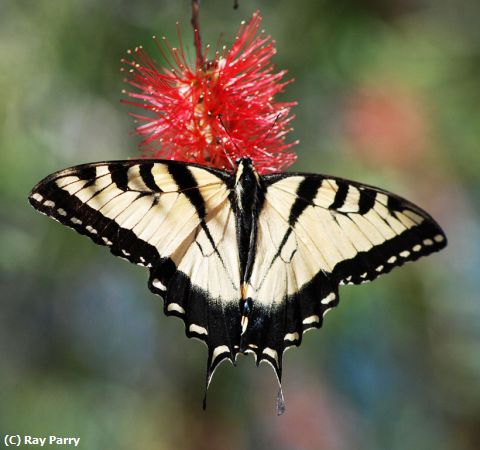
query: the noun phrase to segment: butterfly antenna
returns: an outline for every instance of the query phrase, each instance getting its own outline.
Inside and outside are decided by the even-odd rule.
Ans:
[[[282,115],[280,112],[276,117],[273,123],[268,130],[265,135],[263,139],[258,145],[257,147],[262,145],[267,139],[271,132],[274,128],[279,119]],[[258,151],[264,155],[266,157],[271,157],[271,154],[264,149],[260,148],[258,148]]]
[[[222,115],[218,113],[218,119],[228,137],[229,137],[230,141],[235,148],[240,152],[239,148],[234,141],[232,137],[228,131],[222,119]],[[230,157],[224,146],[222,146],[224,152],[226,157],[230,164],[233,170],[235,169],[235,165],[231,158]]]
[[[239,154],[241,154],[241,152],[239,148],[233,139],[228,130],[225,124],[222,119],[222,115],[218,113],[218,119],[233,146],[238,150]],[[264,143],[274,128],[282,114],[278,113],[273,123],[265,135],[264,139],[261,141],[260,145]],[[231,165],[232,169],[235,169],[235,165],[228,154],[224,147],[223,146],[223,150],[227,159]],[[266,152],[263,151],[264,155]]]
[[[282,115],[281,113],[278,113],[273,123],[267,132],[264,138],[261,143],[262,144],[264,143],[269,136],[272,131],[277,123],[279,119]]]

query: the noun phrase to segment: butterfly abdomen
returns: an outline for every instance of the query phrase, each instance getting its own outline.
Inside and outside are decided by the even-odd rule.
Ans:
[[[249,280],[255,256],[257,229],[257,222],[259,214],[264,202],[264,191],[261,178],[255,170],[250,159],[244,158],[239,161],[237,169],[235,173],[235,185],[232,191],[233,197],[232,204],[234,208],[236,220],[237,241],[238,245],[240,261],[240,278],[244,283]]]

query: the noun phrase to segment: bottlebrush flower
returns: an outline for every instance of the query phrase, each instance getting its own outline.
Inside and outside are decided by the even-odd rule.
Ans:
[[[209,45],[193,65],[188,62],[181,39],[179,48],[171,48],[165,39],[161,42],[154,39],[169,68],[161,67],[140,47],[128,52],[132,59],[121,60],[130,75],[125,81],[135,88],[134,92],[128,92],[129,100],[124,101],[145,111],[141,114],[133,114],[140,123],[135,132],[143,138],[140,147],[144,156],[194,162],[226,169],[232,169],[230,161],[242,156],[251,157],[260,173],[274,172],[285,168],[294,162],[296,154],[287,150],[298,142],[287,143],[284,138],[290,130],[290,122],[293,118],[289,111],[294,102],[278,102],[273,99],[292,80],[283,81],[286,71],[275,72],[271,60],[276,51],[273,40],[260,29],[261,17],[257,11],[246,25],[243,21],[231,49],[217,50],[212,58],[208,57]]]

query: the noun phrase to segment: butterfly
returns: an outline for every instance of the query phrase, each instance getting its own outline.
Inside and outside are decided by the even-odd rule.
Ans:
[[[381,189],[336,177],[304,173],[283,173],[260,175],[249,158],[240,158],[232,172],[195,164],[166,160],[133,160],[92,163],[65,169],[48,176],[34,187],[28,199],[34,208],[110,249],[113,254],[150,270],[148,285],[151,291],[163,297],[165,314],[179,317],[184,321],[186,336],[201,339],[208,346],[207,388],[218,365],[227,359],[235,364],[238,353],[252,353],[258,364],[264,360],[273,367],[281,389],[282,355],[287,348],[300,345],[306,330],[321,327],[324,315],[339,303],[339,285],[366,283],[402,264],[442,249],[447,242],[444,232],[429,214],[405,199]]]

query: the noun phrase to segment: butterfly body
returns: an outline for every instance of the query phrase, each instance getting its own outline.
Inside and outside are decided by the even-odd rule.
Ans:
[[[261,183],[261,180],[251,163],[251,159],[245,158],[238,161],[237,167],[234,175],[235,183],[234,187],[231,191],[233,208],[235,212],[237,236],[237,243],[239,251],[240,265],[240,279],[242,284],[248,282],[251,272],[253,261],[255,257],[255,247],[257,232],[257,219],[264,201],[264,194]]]
[[[201,339],[208,347],[207,385],[221,361],[229,360],[235,363],[238,353],[252,353],[258,363],[265,361],[272,365],[280,382],[282,371],[282,354],[289,346],[300,346],[304,331],[321,327],[324,315],[339,303],[338,287],[342,284],[358,284],[369,281],[399,265],[439,250],[446,245],[445,234],[429,214],[405,199],[380,189],[335,177],[301,173],[282,173],[260,176],[249,158],[241,158],[232,172],[182,162],[155,160],[132,160],[88,164],[63,170],[44,179],[32,190],[29,200],[36,209],[87,236],[98,244],[108,246],[112,253],[150,269],[149,289],[163,297],[165,314],[179,316],[184,322],[187,336]]]

